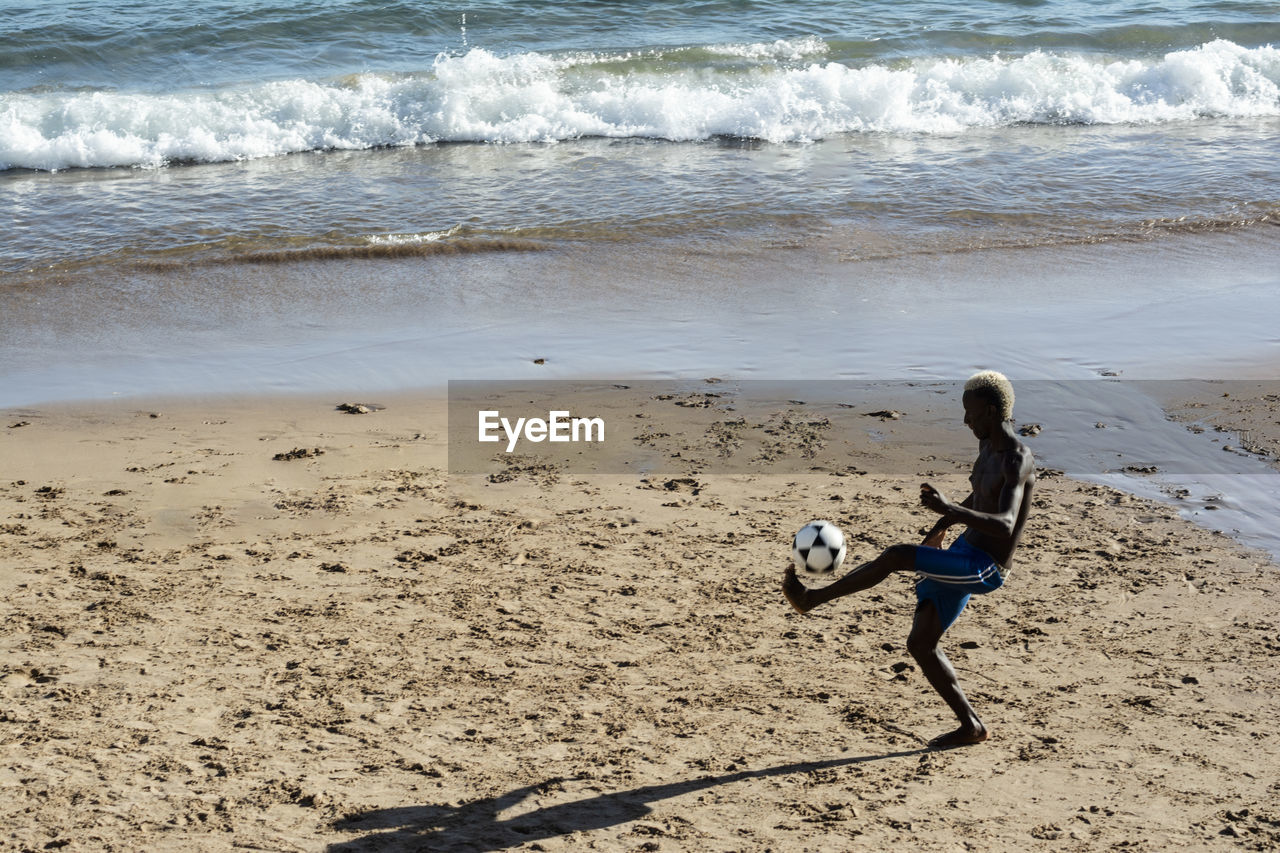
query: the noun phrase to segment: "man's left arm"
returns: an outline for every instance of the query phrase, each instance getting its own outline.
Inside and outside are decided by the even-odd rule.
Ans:
[[[942,516],[949,524],[962,524],[986,534],[1007,538],[1013,535],[1026,483],[1034,470],[1033,460],[1029,451],[1021,447],[1007,455],[1002,464],[1003,482],[995,512],[982,512],[961,504],[951,503],[943,494],[927,483],[921,486],[921,500],[923,505]]]

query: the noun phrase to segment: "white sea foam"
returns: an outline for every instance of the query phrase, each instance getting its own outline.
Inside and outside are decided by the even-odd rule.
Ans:
[[[828,52],[828,45],[822,40],[815,37],[789,40],[782,39],[769,43],[732,44],[710,46],[707,50],[712,54],[753,59],[765,59],[791,61],[797,61],[807,57],[820,56]]]
[[[1019,57],[920,60],[900,66],[794,62],[820,52],[819,40],[724,47],[722,53],[767,60],[753,70],[728,72],[692,65],[608,73],[582,56],[558,58],[530,53],[501,57],[481,49],[438,59],[430,72],[400,77],[368,73],[338,81],[279,81],[237,88],[160,95],[116,91],[0,94],[0,168],[54,169],[113,166],[154,167],[176,162],[242,160],[303,151],[413,145],[436,142],[546,142],[588,136],[656,138],[683,141],[729,136],[784,142],[811,141],[847,132],[952,133],[969,128],[1028,123],[1153,123],[1208,118],[1280,115],[1280,48],[1245,48],[1223,39],[1147,61],[1107,61],[1096,57],[1035,52]]]
[[[363,238],[370,244],[377,246],[400,246],[417,245],[436,242],[454,235],[462,226],[458,225],[446,230],[440,231],[413,233],[402,233],[379,235],[367,235]]]

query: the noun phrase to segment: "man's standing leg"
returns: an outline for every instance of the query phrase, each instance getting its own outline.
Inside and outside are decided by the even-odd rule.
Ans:
[[[954,669],[940,648],[940,641],[945,631],[933,601],[925,599],[918,603],[912,628],[907,643],[909,652],[916,661],[928,681],[953,711],[960,722],[960,728],[930,741],[930,745],[936,748],[945,748],[982,742],[988,738],[988,732],[961,689]]]

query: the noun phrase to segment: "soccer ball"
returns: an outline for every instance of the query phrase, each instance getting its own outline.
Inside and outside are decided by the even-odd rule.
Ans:
[[[794,537],[793,550],[793,558],[797,567],[811,574],[825,575],[834,571],[840,567],[846,555],[846,545],[843,533],[839,528],[829,521],[812,521],[799,530]]]

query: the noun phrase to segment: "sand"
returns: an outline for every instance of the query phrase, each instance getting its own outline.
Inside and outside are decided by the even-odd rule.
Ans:
[[[1164,405],[1171,419],[1188,425],[1192,429],[1209,429],[1226,434],[1223,443],[1232,450],[1264,458],[1274,467],[1280,467],[1280,381],[1272,380],[1190,381],[1151,384],[1147,387],[1159,387]]]
[[[1044,472],[1016,567],[1003,590],[973,602],[948,635],[946,649],[994,737],[982,746],[930,753],[923,743],[954,724],[904,649],[913,603],[909,577],[799,617],[778,592],[791,532],[813,516],[834,519],[850,534],[853,560],[917,537],[932,519],[915,504],[920,474],[955,493],[965,488],[963,461],[901,459],[897,474],[841,470],[731,475],[699,471],[714,444],[683,446],[688,476],[588,475],[534,465],[493,478],[447,474],[444,403],[404,394],[363,416],[334,411],[338,398],[118,402],[7,411],[0,426],[0,583],[4,604],[0,657],[0,850],[627,850],[1075,849],[1272,848],[1280,844],[1280,744],[1274,722],[1280,683],[1280,575],[1270,558],[1180,519],[1173,508]],[[1258,448],[1277,434],[1262,394],[1249,407]]]

